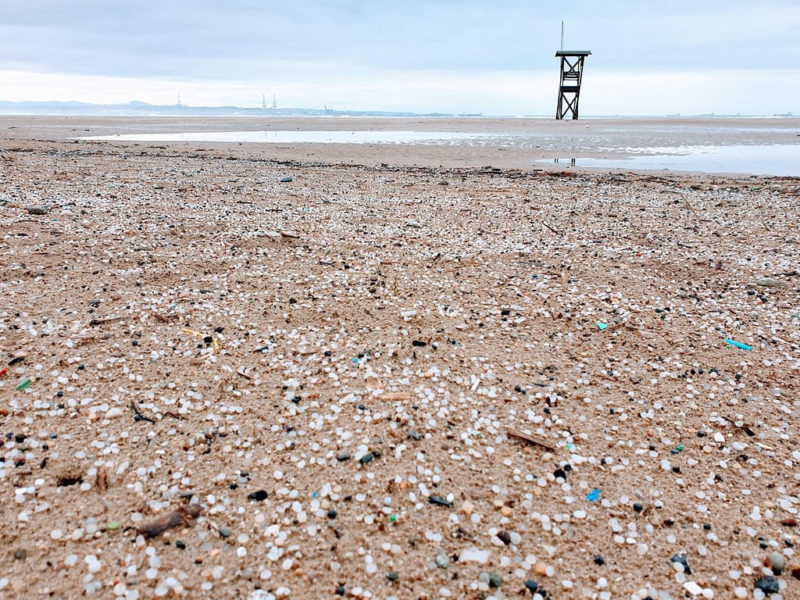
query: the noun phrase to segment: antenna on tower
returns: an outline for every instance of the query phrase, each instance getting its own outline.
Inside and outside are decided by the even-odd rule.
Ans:
[[[561,24],[561,39],[560,50],[563,51],[564,45],[564,22],[562,19]]]

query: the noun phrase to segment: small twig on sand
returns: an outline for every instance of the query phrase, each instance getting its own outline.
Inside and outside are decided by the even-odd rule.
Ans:
[[[140,411],[138,407],[135,402],[131,399],[130,405],[134,413],[137,420],[142,420],[147,421],[154,424],[155,420],[151,418],[144,416]]]
[[[702,224],[702,222],[700,218],[695,210],[686,197],[681,194],[679,194],[680,196],[686,204],[689,209],[695,217],[697,219],[698,223]]]
[[[562,235],[563,237],[563,233],[555,229],[545,222],[543,220],[541,223],[548,229],[552,232],[558,235]]]

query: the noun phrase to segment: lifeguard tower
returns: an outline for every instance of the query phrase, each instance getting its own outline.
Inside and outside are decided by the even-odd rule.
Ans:
[[[591,51],[574,51],[558,50],[554,56],[561,59],[560,81],[556,120],[568,118],[571,112],[572,119],[577,120],[579,115],[578,105],[585,57],[591,55]]]

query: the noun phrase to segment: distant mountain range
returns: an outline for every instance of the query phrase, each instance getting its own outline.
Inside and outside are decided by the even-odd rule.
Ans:
[[[110,116],[295,116],[411,117],[477,117],[481,114],[422,113],[379,111],[367,111],[297,108],[249,108],[233,106],[216,106],[156,105],[135,101],[125,104],[96,104],[77,102],[16,102],[0,101],[0,114]]]

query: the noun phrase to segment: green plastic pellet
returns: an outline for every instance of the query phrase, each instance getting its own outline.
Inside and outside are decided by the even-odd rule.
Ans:
[[[679,451],[683,451],[684,447],[683,444],[681,444],[677,446],[677,450]]]
[[[112,521],[108,523],[107,528],[109,530],[117,530],[119,527],[119,523],[115,521]]]
[[[20,391],[24,390],[29,387],[31,383],[31,379],[27,378],[25,378],[17,384],[16,389]]]
[[[395,517],[397,516],[393,514],[389,516],[389,521],[393,523],[396,522],[397,517]]]

